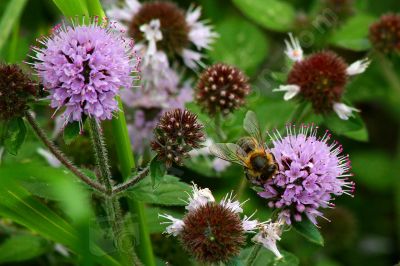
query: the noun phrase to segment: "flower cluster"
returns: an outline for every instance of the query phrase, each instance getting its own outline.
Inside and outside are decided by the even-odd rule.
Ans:
[[[202,124],[198,123],[196,115],[186,110],[177,109],[167,112],[161,117],[159,122],[154,131],[155,137],[151,144],[152,149],[157,152],[158,159],[164,161],[169,168],[173,163],[182,164],[184,158],[188,156],[188,152],[195,148],[199,148],[205,139]]]
[[[281,227],[271,222],[260,223],[256,220],[253,220],[249,217],[240,218],[240,213],[243,213],[242,203],[234,199],[232,193],[228,194],[217,204],[211,192],[208,188],[200,189],[195,185],[193,185],[193,192],[189,197],[186,208],[187,212],[182,220],[175,218],[170,215],[160,215],[160,217],[170,220],[162,223],[169,224],[165,232],[179,238],[184,249],[198,260],[204,263],[213,263],[226,262],[233,257],[239,254],[240,249],[245,243],[245,233],[255,233],[255,230],[261,229],[259,233],[254,237],[254,241],[264,245],[267,248],[271,250],[279,257],[281,256],[276,246],[276,240],[280,240]]]
[[[359,112],[358,109],[348,106],[342,102],[342,97],[345,91],[345,87],[350,77],[364,72],[370,63],[368,59],[359,60],[348,66],[343,59],[334,53],[329,51],[315,53],[303,59],[303,51],[298,40],[290,34],[290,41],[285,40],[286,46],[286,53],[289,58],[295,62],[288,76],[288,85],[282,85],[273,91],[285,91],[284,99],[288,101],[297,95],[301,95],[303,99],[310,101],[314,109],[318,113],[327,113],[333,110],[341,119],[346,120],[353,115],[353,112]]]
[[[248,82],[248,79],[242,71],[235,67],[224,64],[215,64],[204,71],[201,76],[198,83],[196,93],[196,99],[198,103],[209,115],[213,116],[220,112],[224,115],[226,115],[232,112],[236,109],[245,104],[245,97],[250,93],[250,86]]]
[[[118,105],[115,96],[121,87],[130,88],[133,81],[132,74],[136,72],[138,61],[133,50],[133,41],[127,39],[106,21],[99,25],[99,19],[95,18],[89,26],[63,25],[55,27],[51,36],[39,40],[43,47],[34,47],[37,61],[34,65],[44,85],[45,89],[49,91],[52,107],[58,109],[65,107],[64,118],[66,123],[70,121],[81,121],[84,115],[90,116],[100,120],[111,119],[114,111],[118,110]]]
[[[8,120],[17,117],[23,116],[25,111],[26,111],[28,102],[34,98],[38,93],[38,89],[37,85],[33,83],[28,76],[24,74],[20,68],[16,65],[9,65],[1,63],[0,66],[0,120]]]
[[[107,12],[108,16],[120,22],[120,27],[136,40],[141,41],[147,51],[154,54],[157,49],[161,51],[169,56],[180,55],[187,66],[194,69],[202,56],[201,50],[209,48],[210,45],[217,36],[213,31],[211,26],[207,25],[202,21],[200,21],[201,11],[200,7],[194,9],[190,8],[186,13],[172,2],[166,1],[161,1],[147,2],[142,4],[135,0],[126,0],[126,5],[122,8],[114,7]],[[191,44],[195,46],[197,51],[191,49]]]
[[[267,181],[264,186],[264,191],[258,193],[262,197],[268,199],[268,206],[280,210],[280,218],[290,225],[293,221],[301,221],[305,216],[316,225],[317,223],[316,218],[324,215],[320,212],[320,208],[334,207],[334,204],[330,202],[337,196],[344,194],[352,195],[354,191],[354,182],[347,180],[352,175],[349,171],[351,167],[348,155],[342,155],[342,146],[336,141],[330,142],[331,136],[328,131],[321,137],[316,136],[318,127],[302,125],[297,133],[295,126],[287,125],[287,134],[284,138],[277,132],[270,134],[273,144],[271,151],[275,158],[279,166],[279,172],[275,177]]]
[[[386,14],[381,17],[379,21],[376,22],[370,26],[369,34],[369,38],[371,42],[376,50],[387,54],[390,53],[400,53],[400,14]]]
[[[142,4],[135,0],[127,0],[122,8],[115,6],[106,12],[113,19],[120,22],[116,25],[140,43],[134,46],[142,58],[141,71],[141,86],[133,91],[129,90],[122,91],[122,99],[127,106],[135,110],[135,114],[130,125],[130,133],[135,151],[142,152],[148,146],[149,136],[153,127],[165,111],[176,108],[184,108],[185,104],[193,100],[193,91],[191,87],[191,81],[183,80],[181,73],[177,71],[178,68],[176,64],[177,55],[181,55],[185,64],[191,68],[196,68],[202,57],[201,51],[208,48],[216,36],[211,27],[200,21],[201,11],[200,7],[193,9],[189,9],[186,13],[174,3],[166,1],[147,2]],[[149,111],[152,115],[142,115],[148,113]],[[194,51],[191,46],[195,47]]]

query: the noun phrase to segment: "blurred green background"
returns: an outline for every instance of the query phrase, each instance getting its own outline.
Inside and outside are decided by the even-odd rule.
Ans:
[[[336,208],[326,211],[326,215],[332,222],[320,221],[320,229],[325,240],[325,246],[321,247],[307,241],[293,231],[284,234],[280,246],[298,257],[301,265],[335,266],[340,265],[394,265],[400,261],[400,87],[400,55],[381,56],[372,51],[368,38],[368,27],[383,14],[390,12],[400,12],[400,0],[379,0],[335,1],[313,0],[209,0],[195,1],[181,0],[176,2],[185,9],[192,4],[203,6],[203,18],[209,20],[220,36],[209,53],[207,63],[224,62],[236,65],[244,70],[251,78],[253,92],[249,97],[247,106],[225,121],[224,126],[230,139],[235,140],[243,134],[241,125],[246,109],[252,109],[257,113],[263,127],[280,127],[286,123],[294,109],[294,104],[282,101],[282,95],[271,92],[281,81],[278,76],[286,66],[283,41],[289,31],[297,35],[304,46],[306,53],[327,49],[331,49],[344,57],[349,63],[367,56],[373,60],[369,69],[363,74],[356,77],[347,88],[346,99],[362,110],[361,119],[365,122],[353,121],[348,124],[330,124],[317,116],[310,116],[308,120],[320,123],[331,129],[350,155],[357,186],[354,198],[343,196],[336,200]],[[88,200],[96,201],[96,196],[91,195],[75,183],[66,171],[49,167],[44,159],[35,150],[41,146],[30,132],[26,141],[17,156],[3,155],[0,166],[0,187],[12,187],[16,197],[12,197],[9,190],[0,189],[0,214],[5,217],[0,220],[0,263],[19,265],[63,265],[76,264],[75,259],[63,256],[54,249],[55,242],[92,254],[95,247],[86,245],[84,239],[89,239],[88,230],[93,214]],[[27,59],[29,48],[40,35],[48,33],[51,27],[60,21],[61,14],[51,0],[0,0],[0,59],[20,64]],[[189,182],[193,180],[201,186],[212,188],[219,197],[238,186],[243,177],[237,174],[240,170],[234,165],[221,175],[201,167],[208,162],[191,161],[176,174],[183,180]],[[162,227],[158,225],[157,214],[162,207],[154,203],[147,209],[156,255],[174,265],[185,265],[187,258],[173,239],[161,236]],[[93,159],[82,160],[91,152],[83,152],[87,145],[85,136],[81,136],[69,146],[60,142],[63,149],[81,165],[93,165]],[[258,217],[269,217],[270,213],[263,201],[255,196],[253,191],[248,188],[242,198],[252,198],[246,205],[247,214],[258,208]],[[52,122],[48,121],[50,110],[44,105],[35,107],[41,122],[51,130]],[[327,2],[348,3],[345,9],[336,9]],[[11,14],[4,11],[10,2],[19,2]],[[56,225],[44,218],[50,215],[57,221]],[[87,260],[100,263],[98,257],[92,255]],[[199,112],[199,108],[189,103],[189,109]],[[168,211],[178,213],[183,209],[177,207]],[[29,193],[18,188],[22,183]],[[105,9],[112,1],[104,1]],[[201,114],[200,119],[207,121],[207,117]],[[23,210],[28,216],[19,215]],[[113,265],[111,260],[105,265]],[[14,188],[15,179],[19,182]]]

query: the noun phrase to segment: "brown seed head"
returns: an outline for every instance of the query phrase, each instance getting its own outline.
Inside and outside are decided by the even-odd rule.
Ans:
[[[288,77],[288,84],[292,84],[300,86],[301,95],[312,103],[314,110],[318,113],[325,113],[331,111],[333,106],[334,102],[339,102],[344,91],[347,80],[347,75],[346,73],[347,65],[343,59],[334,53],[329,51],[316,53],[301,61],[295,63]]]
[[[245,241],[244,232],[240,218],[237,214],[219,204],[213,202],[202,206],[193,211],[188,213],[184,219],[184,227],[180,235],[180,239],[185,250],[199,261],[207,263],[211,263],[226,262],[233,257],[239,254],[241,246],[243,246]]]
[[[161,117],[159,122],[154,131],[155,137],[151,145],[153,150],[157,152],[159,159],[165,161],[168,168],[174,163],[181,165],[184,158],[188,156],[188,152],[195,148],[199,148],[204,140],[203,124],[198,123],[196,115],[186,110],[176,109],[167,112]]]
[[[376,22],[370,26],[369,34],[369,38],[372,44],[376,50],[382,52],[386,54],[393,53],[400,53],[400,14],[386,14],[381,17],[379,21]]]
[[[25,111],[28,109],[27,103],[31,100],[36,96],[38,92],[38,88],[22,71],[17,65],[12,65],[4,64],[0,63],[0,120],[8,120],[17,117],[23,116]]]
[[[199,105],[202,106],[203,110],[212,116],[219,112],[226,115],[245,104],[245,97],[250,93],[250,86],[248,83],[248,79],[242,71],[235,67],[224,64],[215,64],[204,71],[201,76],[197,85],[196,98]]]

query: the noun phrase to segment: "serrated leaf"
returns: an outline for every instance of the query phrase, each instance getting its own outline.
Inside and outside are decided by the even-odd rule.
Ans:
[[[295,11],[293,7],[289,4],[285,2],[277,0],[233,0],[233,3],[247,16],[255,22],[264,27],[273,30],[281,32],[287,32],[292,28],[295,17]]]
[[[368,27],[375,19],[375,17],[365,14],[360,14],[351,18],[341,27],[333,34],[330,40],[330,43],[339,47],[348,49],[356,51],[362,51],[370,49],[370,43],[368,39],[369,27]]]
[[[49,242],[39,236],[27,235],[20,235],[12,236],[4,241],[0,246],[0,263],[20,262],[32,259],[41,255],[45,253],[50,247]]]
[[[213,60],[234,65],[245,71],[249,76],[256,72],[258,66],[262,63],[267,55],[269,48],[269,44],[265,36],[262,31],[258,29],[258,27],[244,20],[239,19],[236,17],[231,17],[216,25],[216,30],[220,35],[220,36],[213,45],[213,49],[209,51],[209,55]]]
[[[305,217],[304,216],[301,222],[294,222],[293,225],[296,231],[304,237],[311,242],[321,246],[324,246],[324,242],[323,238],[318,229],[310,220]]]
[[[152,183],[153,189],[157,182],[163,178],[166,172],[166,169],[165,164],[156,157],[155,157],[151,160],[150,165],[150,175]]]
[[[4,146],[7,151],[8,152],[13,155],[16,155],[18,152],[25,139],[26,133],[27,132],[25,124],[22,118],[16,118],[7,122],[7,126],[5,136],[4,142]]]
[[[187,192],[190,192],[191,188],[187,183],[181,182],[176,176],[165,175],[159,182],[155,188],[153,186],[151,180],[145,179],[128,191],[126,193],[127,196],[136,200],[141,201],[148,203],[154,204],[174,206],[184,206],[186,203],[183,201],[187,199]]]

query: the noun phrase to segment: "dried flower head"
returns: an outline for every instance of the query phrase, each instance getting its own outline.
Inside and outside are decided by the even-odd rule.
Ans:
[[[347,66],[343,59],[332,52],[321,52],[312,55],[302,61],[295,63],[288,77],[288,84],[295,84],[300,86],[300,91],[303,97],[311,102],[315,110],[316,111],[322,113],[332,110],[333,104],[341,100],[347,80],[347,76],[346,72]]]
[[[353,112],[360,112],[355,108],[351,107],[341,102],[347,82],[349,77],[363,73],[371,62],[367,59],[359,60],[348,66],[343,59],[334,53],[329,51],[315,53],[303,59],[303,52],[298,39],[293,37],[289,32],[290,41],[285,40],[286,48],[285,53],[291,60],[295,62],[288,76],[288,84],[280,86],[272,91],[285,92],[284,96],[284,100],[288,101],[298,95],[311,102],[314,108],[317,113],[327,113],[334,110],[341,119],[346,120],[353,116]]]
[[[181,221],[169,215],[159,215],[169,221],[163,223],[171,224],[166,228],[166,232],[171,235],[176,236],[180,239],[182,245],[187,252],[203,263],[212,263],[227,262],[233,257],[239,254],[240,248],[245,244],[245,232],[253,232],[265,224],[260,223],[256,220],[251,220],[249,216],[241,219],[239,215],[243,210],[239,201],[235,200],[232,193],[228,194],[219,203],[215,202],[214,198],[209,189],[200,189],[195,185],[193,185],[193,193],[189,197],[187,208],[188,212]]]
[[[376,50],[385,53],[400,53],[400,14],[387,14],[382,16],[379,20],[370,26],[369,34],[369,38],[372,44]]]
[[[121,87],[130,88],[133,79],[132,75],[136,70],[138,61],[133,51],[133,42],[125,38],[105,21],[100,25],[96,17],[89,26],[78,26],[73,23],[72,27],[64,24],[55,28],[50,36],[39,40],[43,47],[34,49],[37,61],[34,65],[44,85],[45,89],[49,91],[52,107],[58,109],[65,107],[64,118],[66,123],[70,121],[81,121],[83,115],[92,116],[100,120],[111,119],[113,113],[118,107],[115,97]]]
[[[29,101],[33,99],[37,95],[39,90],[38,86],[33,83],[27,75],[23,73],[21,69],[16,65],[11,65],[0,63],[0,120],[8,120],[13,118],[23,116],[28,107],[27,105]]]
[[[245,104],[245,97],[250,93],[250,86],[248,82],[248,79],[242,71],[235,67],[224,64],[215,64],[204,71],[201,76],[198,83],[196,93],[196,97],[198,104],[202,106],[203,110],[212,116],[216,115],[219,112],[226,115]]]
[[[287,125],[287,135],[283,138],[278,132],[270,134],[273,144],[272,152],[279,166],[279,172],[274,178],[269,180],[264,186],[264,191],[258,194],[262,197],[268,199],[268,206],[280,210],[279,216],[289,224],[295,221],[300,221],[305,217],[315,224],[317,223],[316,218],[323,215],[320,211],[321,208],[327,208],[335,206],[331,201],[337,196],[344,194],[352,195],[355,186],[354,182],[347,180],[352,175],[349,171],[351,167],[348,155],[342,155],[342,147],[337,141],[329,142],[331,136],[328,131],[321,137],[317,137],[317,131],[318,127],[310,126],[302,126],[297,133],[295,126]]]
[[[183,247],[199,261],[211,263],[224,262],[239,254],[240,248],[244,243],[244,230],[239,215],[231,210],[219,204],[213,203],[208,203],[189,213],[183,220],[184,224],[183,229],[180,235]]]
[[[147,24],[154,20],[159,20],[162,39],[157,44],[159,49],[163,50],[170,54],[181,53],[184,48],[189,45],[189,26],[187,25],[184,12],[173,2],[158,1],[154,2],[149,2],[142,4],[142,5],[131,21],[129,27],[129,34],[136,40],[141,42],[144,38],[143,32],[139,29],[142,25]]]
[[[194,114],[187,110],[176,109],[165,113],[164,113],[154,131],[155,139],[151,144],[152,149],[157,153],[158,159],[164,161],[169,168],[172,164],[172,163],[181,164],[183,163],[183,159],[188,156],[188,152],[195,148],[199,148],[205,139],[203,129],[203,125],[197,121],[197,115]]]

